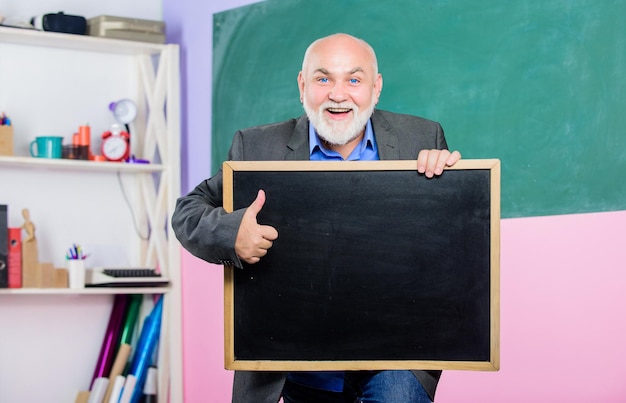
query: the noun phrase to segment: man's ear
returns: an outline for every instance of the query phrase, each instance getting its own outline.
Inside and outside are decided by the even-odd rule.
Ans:
[[[300,96],[300,102],[303,103],[304,89],[304,85],[305,85],[303,76],[302,71],[300,71],[297,77],[297,82],[299,90]]]

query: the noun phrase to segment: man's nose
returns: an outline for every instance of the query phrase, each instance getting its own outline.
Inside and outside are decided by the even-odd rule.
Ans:
[[[338,102],[339,103],[347,100],[348,98],[348,93],[343,83],[339,82],[338,82],[334,84],[329,93],[329,99],[334,102]]]

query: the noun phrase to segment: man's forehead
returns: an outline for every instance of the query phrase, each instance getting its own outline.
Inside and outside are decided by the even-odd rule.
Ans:
[[[372,54],[366,49],[361,46],[342,46],[331,44],[328,47],[321,44],[312,49],[305,62],[305,68],[311,73],[323,71],[335,74],[353,74],[358,72],[367,73],[375,73],[375,62]]]

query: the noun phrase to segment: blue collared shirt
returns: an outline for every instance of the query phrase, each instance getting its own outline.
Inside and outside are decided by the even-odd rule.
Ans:
[[[337,392],[341,392],[343,388],[343,371],[320,371],[316,372],[290,372],[288,376],[289,380],[293,382],[311,387]],[[346,160],[353,161],[364,161],[379,160],[378,149],[374,136],[371,120],[367,121],[364,137],[351,153]],[[310,160],[315,161],[326,161],[343,160],[343,158],[338,152],[328,149],[324,146],[312,124],[309,122],[309,138]]]
[[[378,149],[374,135],[371,119],[366,123],[365,133],[363,139],[355,148],[346,160],[351,161],[355,161],[359,160],[364,161],[379,160]],[[324,161],[343,160],[343,158],[338,152],[329,149],[324,146],[315,129],[311,123],[309,123],[309,138],[310,160],[315,161]]]

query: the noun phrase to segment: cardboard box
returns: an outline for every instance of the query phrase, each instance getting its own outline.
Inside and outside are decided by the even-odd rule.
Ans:
[[[103,15],[88,19],[87,24],[87,35],[94,36],[156,43],[165,43],[165,25],[164,21],[148,20]]]
[[[0,156],[14,156],[14,145],[13,130],[13,126],[4,125],[0,125]]]

